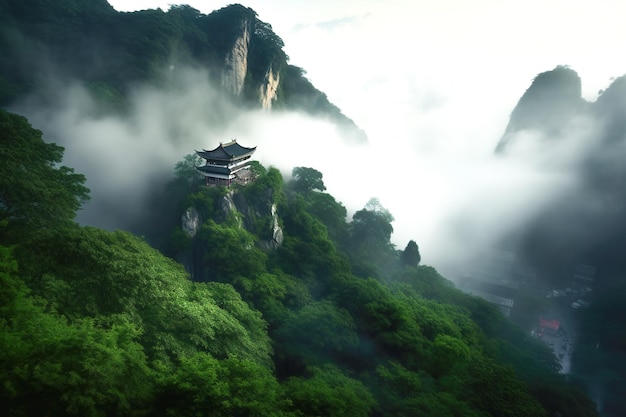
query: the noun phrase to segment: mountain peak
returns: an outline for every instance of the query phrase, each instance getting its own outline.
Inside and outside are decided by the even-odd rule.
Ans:
[[[509,123],[504,134],[497,145],[496,152],[501,154],[510,145],[516,133],[525,130],[537,130],[549,136],[558,135],[563,127],[572,116],[582,110],[586,101],[582,98],[581,80],[577,72],[568,67],[560,65],[552,70],[538,74],[534,79],[531,85],[522,96],[513,111],[510,118]]]

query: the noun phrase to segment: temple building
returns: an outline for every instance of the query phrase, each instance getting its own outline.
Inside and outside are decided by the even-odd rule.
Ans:
[[[208,150],[196,151],[197,154],[206,161],[205,165],[196,167],[205,177],[207,185],[220,186],[229,186],[234,182],[244,184],[248,182],[251,178],[250,167],[250,159],[257,147],[250,148],[244,147],[238,144],[235,138],[227,143],[222,143],[213,150]]]

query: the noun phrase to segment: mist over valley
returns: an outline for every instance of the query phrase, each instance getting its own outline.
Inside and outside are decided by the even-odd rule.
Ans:
[[[471,397],[489,370],[520,392],[509,415],[622,415],[621,395],[626,388],[626,348],[623,344],[626,227],[624,183],[626,75],[585,84],[589,66],[546,58],[530,64],[481,62],[489,53],[477,47],[472,60],[469,40],[455,46],[456,35],[439,36],[440,47],[408,39],[398,27],[373,35],[378,25],[400,17],[373,1],[368,13],[319,6],[317,22],[296,14],[291,25],[280,19],[274,27],[263,20],[273,7],[232,5],[213,11],[184,6],[122,13],[104,0],[87,6],[74,1],[48,10],[43,1],[0,3],[4,57],[0,63],[0,104],[3,109],[7,161],[28,147],[12,147],[13,138],[38,136],[12,114],[24,116],[45,142],[63,146],[62,164],[84,175],[90,197],[76,213],[77,229],[53,225],[39,236],[25,224],[17,201],[31,195],[15,185],[22,168],[7,162],[5,187],[0,202],[6,236],[1,242],[7,266],[15,259],[24,270],[2,269],[49,305],[37,313],[63,316],[55,326],[72,326],[84,317],[95,317],[94,333],[137,327],[124,350],[146,352],[132,368],[151,377],[147,394],[124,391],[133,404],[121,414],[131,415],[159,395],[183,396],[181,380],[203,369],[247,369],[256,378],[270,380],[272,407],[285,415],[319,415],[312,392],[344,386],[359,415],[391,415],[395,413],[463,409],[465,415],[503,415],[497,405]],[[241,146],[256,147],[253,170],[259,181],[232,190],[207,187],[186,164],[198,150],[211,149],[235,139]],[[168,330],[147,299],[126,300],[122,284],[134,295],[137,283],[124,279],[133,267],[153,295],[152,267],[178,299],[162,301],[195,324],[215,315],[226,323],[204,333],[182,328]],[[7,371],[17,394],[2,392],[17,411],[36,390],[18,372]],[[198,225],[190,236],[181,227],[181,216],[193,207]],[[102,283],[95,291],[80,267],[82,258]],[[78,398],[58,407],[92,413]],[[341,415],[342,399],[327,395],[328,407]],[[167,406],[183,415],[193,413],[174,398]],[[72,390],[45,380],[46,393]],[[419,18],[423,25],[415,33],[443,33]],[[203,397],[202,408],[219,400],[214,392]],[[170,266],[149,244],[182,265]],[[442,51],[464,53],[451,61],[441,58]],[[93,292],[76,307],[68,299]],[[319,337],[312,342],[302,329],[310,326]],[[407,48],[414,48],[422,59],[416,66]],[[280,38],[279,26],[299,49]],[[199,302],[193,313],[176,309]],[[45,205],[45,200],[24,204],[25,209]],[[17,350],[6,361],[27,359]],[[58,183],[68,187],[79,179],[70,177]],[[60,170],[59,161],[40,165]],[[380,393],[370,391],[378,382],[384,387]],[[145,415],[159,415],[155,404]],[[224,377],[235,391],[238,381]],[[362,53],[367,40],[373,52]],[[395,388],[410,381],[406,392]]]

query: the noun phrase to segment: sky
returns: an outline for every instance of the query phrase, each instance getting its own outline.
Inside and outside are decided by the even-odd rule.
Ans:
[[[395,216],[393,242],[402,250],[410,238],[419,244],[423,262],[443,269],[453,253],[455,259],[474,256],[470,248],[486,248],[541,209],[554,195],[576,186],[576,179],[566,162],[556,165],[534,157],[536,149],[521,149],[517,158],[499,159],[492,154],[514,106],[537,74],[567,64],[582,77],[583,96],[590,101],[616,77],[626,74],[626,55],[621,52],[626,29],[622,23],[623,7],[618,1],[458,0],[429,1],[329,0],[315,1],[253,0],[240,3],[255,10],[262,21],[271,24],[276,34],[282,38],[291,63],[304,69],[312,83],[369,135],[370,146],[355,150],[338,144],[331,127],[297,114],[271,118],[259,113],[239,115],[247,123],[234,122],[218,134],[239,138],[244,146],[259,145],[256,156],[265,165],[274,165],[289,173],[292,166],[310,166],[322,171],[329,192],[345,205],[350,213],[363,207],[369,198],[376,197]],[[196,95],[212,87],[189,88],[167,104],[155,104],[159,92],[139,91],[136,95],[136,120],[166,115],[176,106],[202,99]],[[143,130],[111,119],[106,126],[107,139],[91,141],[100,147],[110,146],[111,131],[121,138],[139,136],[130,147],[135,153],[148,148],[157,131]],[[109,1],[119,12],[169,6],[169,1]],[[313,151],[302,152],[301,142],[293,140],[305,133],[317,147],[331,146],[337,148],[337,157],[325,158]],[[231,2],[190,0],[185,3],[207,14]],[[68,110],[57,122],[73,118],[86,129],[71,134],[103,131],[100,120],[93,126]],[[188,154],[173,145],[148,158],[155,164],[170,162],[168,155]],[[80,149],[68,150],[80,173],[94,169],[92,160],[80,167]],[[99,187],[111,187],[111,182],[91,176],[92,196]],[[125,183],[129,193],[136,188],[131,179]],[[210,127],[196,121],[197,133]],[[351,163],[344,162],[347,151],[351,156]],[[117,175],[128,178],[122,168]]]

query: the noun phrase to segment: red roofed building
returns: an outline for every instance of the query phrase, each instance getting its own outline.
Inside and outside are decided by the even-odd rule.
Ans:
[[[560,327],[560,324],[558,320],[548,320],[540,319],[539,327],[543,329],[547,329],[555,331],[558,331]]]

